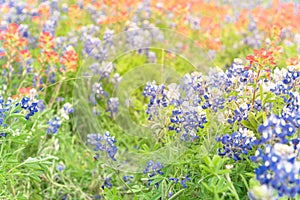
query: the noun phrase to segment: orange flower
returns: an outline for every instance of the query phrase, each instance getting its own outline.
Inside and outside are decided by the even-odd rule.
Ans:
[[[54,48],[55,43],[54,41],[54,37],[50,34],[52,33],[46,32],[42,32],[42,33],[39,39],[39,48],[45,49],[49,49]]]
[[[26,49],[27,50],[21,50],[20,52],[20,56],[19,60],[21,61],[23,61],[21,60],[26,61],[31,58],[31,56],[30,52]]]
[[[61,64],[62,64],[66,66],[66,70],[69,71],[75,72],[77,67],[78,56],[73,47],[71,46],[70,45],[67,49],[67,50],[64,54],[62,58]]]
[[[289,58],[286,60],[286,64],[289,66],[295,66],[299,64],[299,60],[296,58]]]
[[[22,47],[25,47],[27,44],[27,40],[21,36],[19,29],[19,25],[15,23],[12,23],[7,26],[6,30],[0,32],[0,40],[4,41],[3,42],[3,47],[5,51],[0,53],[2,54],[0,55],[5,55],[2,53],[6,52],[4,53],[9,56],[12,59],[16,61],[19,61],[22,53],[24,53],[24,51],[22,51]]]
[[[281,35],[282,29],[282,28],[279,24],[275,24],[271,26],[269,34],[271,38],[273,38],[277,40],[279,40]]]
[[[12,95],[13,100],[14,99],[26,96],[29,96],[31,88],[32,87],[29,87],[25,88],[21,88],[18,90],[18,94],[14,95]]]
[[[75,19],[80,19],[82,16],[82,12],[79,6],[75,4],[73,6],[72,4],[69,8],[68,12],[68,16],[72,19],[77,20]]]
[[[50,50],[45,50],[44,53],[46,56],[46,62],[55,62],[53,63],[59,62],[59,57],[58,53],[54,52],[56,51]]]
[[[38,9],[38,13],[45,19],[48,19],[50,16],[50,6],[47,4],[40,4]]]

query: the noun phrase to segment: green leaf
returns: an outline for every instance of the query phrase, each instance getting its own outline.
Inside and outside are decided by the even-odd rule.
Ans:
[[[182,189],[180,190],[174,194],[173,194],[171,198],[168,199],[171,200],[172,200],[178,197],[179,197],[179,195],[186,189]]]
[[[32,179],[40,183],[41,181],[41,179],[35,174],[31,174],[29,175],[30,179]]]
[[[250,122],[246,120],[242,120],[241,123],[242,125],[251,130],[255,129],[254,128]]]

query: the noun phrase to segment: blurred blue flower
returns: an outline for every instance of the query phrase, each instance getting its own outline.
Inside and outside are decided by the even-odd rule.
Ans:
[[[87,136],[87,143],[93,146],[95,151],[105,151],[110,158],[114,161],[116,161],[115,156],[117,152],[118,148],[115,145],[116,141],[114,138],[114,136],[111,136],[109,132],[107,130],[103,135],[99,134],[93,134],[95,133],[89,134]],[[99,154],[98,156],[100,156]]]

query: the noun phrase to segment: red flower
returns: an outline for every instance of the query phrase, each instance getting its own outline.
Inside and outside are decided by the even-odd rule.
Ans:
[[[255,63],[259,65],[261,67],[265,67],[267,65],[274,65],[276,64],[274,60],[273,53],[273,51],[269,51],[263,48],[262,49],[256,50],[254,50],[254,55],[249,55],[245,58],[250,61],[250,65],[254,65],[252,64]]]
[[[255,56],[251,55],[247,55],[249,56],[246,56],[246,59],[250,61],[250,65],[252,65],[254,63],[258,62],[258,61]]]

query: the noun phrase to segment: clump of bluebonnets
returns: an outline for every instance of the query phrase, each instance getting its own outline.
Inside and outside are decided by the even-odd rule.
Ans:
[[[94,134],[96,133],[88,134],[87,137],[87,143],[93,146],[95,151],[98,153],[99,151],[102,152],[106,152],[107,156],[114,161],[116,161],[115,155],[117,154],[117,150],[118,150],[117,146],[115,146],[116,141],[114,138],[114,136],[111,136],[109,132],[107,130],[103,135],[101,134]],[[97,154],[97,158],[101,155]]]

